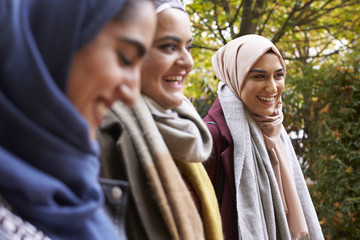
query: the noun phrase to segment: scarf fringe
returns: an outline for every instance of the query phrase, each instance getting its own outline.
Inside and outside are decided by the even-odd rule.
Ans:
[[[309,233],[307,232],[291,232],[292,239],[295,240],[311,240],[310,237]]]

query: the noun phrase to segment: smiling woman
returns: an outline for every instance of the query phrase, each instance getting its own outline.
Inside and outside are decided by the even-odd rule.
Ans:
[[[283,91],[285,83],[285,68],[279,58],[275,53],[269,53],[262,55],[249,72],[244,82],[241,92],[241,98],[245,106],[250,109],[252,113],[265,116],[270,115],[274,112],[276,106],[281,100],[281,95]]]
[[[284,62],[278,49],[266,38],[256,35],[246,35],[231,41],[217,51],[213,57],[213,66],[216,76],[220,81],[218,88],[218,97],[205,118],[213,138],[213,148],[211,156],[204,164],[214,186],[219,200],[224,232],[229,239],[323,239],[319,222],[297,159],[289,138],[282,124],[283,119],[281,95],[284,88],[286,71]]]
[[[145,50],[149,48],[153,34],[154,18],[151,2],[146,2],[147,4],[138,4],[133,7],[138,8],[135,12],[139,12],[141,7],[142,14],[134,15],[137,17],[132,17],[132,21],[119,22],[119,20],[109,22],[92,42],[76,53],[70,73],[68,86],[66,92],[69,98],[86,119],[90,128],[90,138],[95,140],[97,127],[101,124],[103,116],[114,101],[119,99],[132,106],[139,94],[140,80],[139,74]]]
[[[90,239],[116,239],[120,238],[110,220],[102,208],[104,199],[102,190],[98,181],[99,164],[98,159],[99,147],[95,138],[95,130],[101,122],[103,109],[110,107],[113,101],[120,99],[131,105],[139,94],[140,69],[145,53],[151,45],[156,20],[153,3],[147,0],[62,0],[31,1],[25,0],[0,0],[0,172],[0,239]]]
[[[152,99],[165,109],[170,109],[180,105],[183,100],[183,95],[182,91],[184,82],[187,76],[192,69],[194,64],[190,51],[192,42],[190,22],[189,18],[185,12],[176,8],[171,8],[158,14],[158,21],[157,30],[155,34],[153,46],[149,52],[149,58],[152,61],[145,61],[141,76],[141,90],[143,94]]]
[[[141,70],[141,96],[132,108],[126,108],[123,103],[115,103],[100,128],[98,138],[102,149],[101,160],[102,166],[101,173],[103,177],[125,180],[129,183],[131,195],[127,223],[127,232],[130,239],[183,239],[193,240],[210,239],[219,240],[223,239],[220,216],[215,194],[210,181],[202,164],[210,155],[212,143],[210,133],[189,100],[185,98],[182,92],[185,81],[194,64],[190,51],[192,42],[191,27],[189,17],[180,3],[176,0],[156,0],[157,26],[152,46]]]

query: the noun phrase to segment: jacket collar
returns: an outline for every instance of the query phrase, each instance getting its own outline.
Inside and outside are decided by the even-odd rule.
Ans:
[[[212,120],[213,121],[217,124],[218,128],[219,129],[221,134],[229,144],[229,145],[234,143],[233,142],[231,135],[231,134],[227,126],[223,111],[218,97],[217,97],[214,103],[210,109],[208,113],[208,114]]]

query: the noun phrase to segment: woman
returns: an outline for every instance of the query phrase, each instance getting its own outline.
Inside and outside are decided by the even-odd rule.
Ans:
[[[219,200],[225,237],[229,239],[323,239],[321,229],[297,159],[290,141],[282,125],[283,120],[281,94],[284,88],[286,71],[284,62],[278,50],[270,41],[263,37],[255,35],[246,35],[231,41],[217,51],[213,57],[213,68],[216,76],[220,81],[218,89],[218,97],[204,119],[208,124],[214,142],[213,151],[209,160],[205,162],[205,166],[214,186]]]
[[[103,195],[98,180],[99,164],[97,159],[99,148],[95,138],[95,132],[101,121],[103,109],[109,107],[113,101],[119,99],[129,104],[133,103],[140,89],[139,84],[140,67],[144,54],[150,46],[155,28],[155,16],[153,3],[149,1],[90,0],[40,1],[16,0],[0,0],[0,183],[0,194],[1,198],[0,211],[0,239],[118,239],[115,229],[102,209]]]
[[[141,88],[142,96],[132,108],[126,108],[120,103],[115,103],[100,130],[99,139],[102,151],[102,176],[129,181],[131,196],[130,203],[132,207],[128,212],[127,230],[130,239],[222,239],[221,221],[215,195],[211,183],[201,162],[207,159],[211,151],[212,142],[210,134],[202,120],[192,105],[182,94],[183,85],[186,77],[193,67],[193,62],[190,52],[192,42],[189,17],[178,1],[162,1],[156,2],[157,20],[157,27],[152,47],[142,69],[141,76]]]

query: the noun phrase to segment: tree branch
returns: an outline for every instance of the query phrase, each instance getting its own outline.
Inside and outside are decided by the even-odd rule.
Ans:
[[[252,7],[253,0],[246,0],[242,1],[244,2],[242,14],[242,18],[241,22],[239,35],[241,36],[252,33],[251,31],[252,19],[252,11],[251,7]]]
[[[192,46],[193,48],[202,49],[214,51],[214,52],[218,50],[218,48],[214,48],[206,46],[204,46],[197,44],[192,44]]]
[[[207,30],[216,36],[217,35],[214,31],[212,27],[207,24],[203,24],[205,25]],[[200,17],[201,22],[205,23],[204,18],[200,16],[202,15],[198,14],[199,19]],[[224,40],[226,41],[223,37],[221,32],[222,31],[218,29],[219,33],[219,34],[223,39]],[[191,6],[189,6],[191,10],[192,9],[195,13],[197,11]],[[200,29],[200,27],[196,27],[199,29]],[[203,7],[203,11],[205,11],[204,9]]]
[[[259,28],[258,33],[260,36],[264,30],[266,25],[270,19],[271,16],[274,11],[274,9],[271,9],[268,13],[266,18],[261,27]]]
[[[217,6],[216,2],[214,1],[211,2],[215,5],[214,6],[213,9],[215,13],[215,20],[219,34],[221,38],[224,45],[228,42],[227,41],[225,38],[222,33],[222,28],[221,30],[220,25],[218,21]]]

